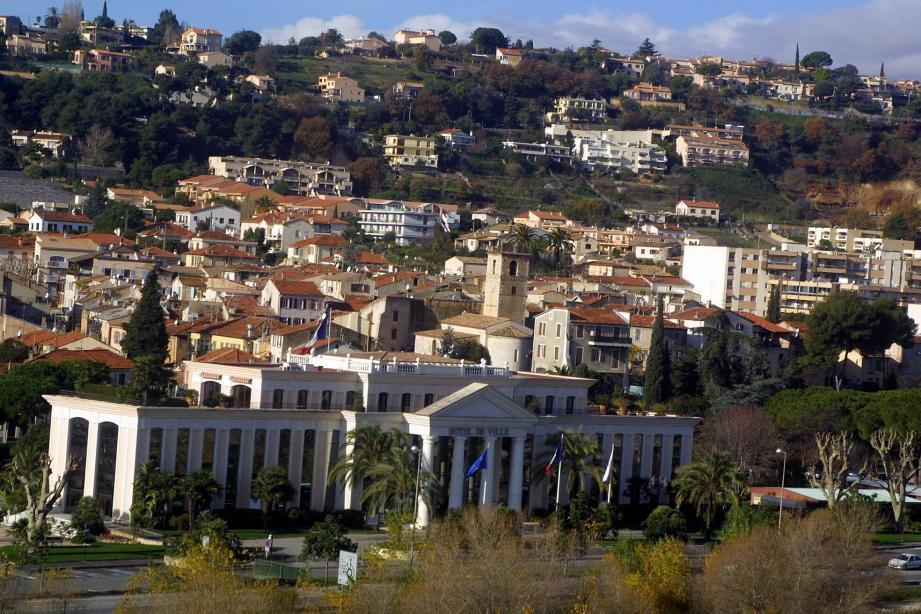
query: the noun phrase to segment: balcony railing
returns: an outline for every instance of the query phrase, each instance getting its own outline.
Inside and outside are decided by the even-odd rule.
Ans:
[[[596,336],[592,337],[587,337],[589,345],[598,346],[607,346],[611,345],[622,346],[630,346],[632,343],[632,339],[628,337],[612,336]]]
[[[388,373],[404,375],[435,375],[459,377],[510,377],[513,371],[507,366],[496,366],[466,362],[462,360],[458,363],[424,362],[421,358],[411,361],[387,360],[382,361],[374,358],[354,358],[349,354],[324,354],[317,356],[289,354],[285,366],[286,370],[316,371],[323,369],[328,369],[360,373]]]

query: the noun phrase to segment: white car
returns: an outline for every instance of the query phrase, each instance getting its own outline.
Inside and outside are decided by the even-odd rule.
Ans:
[[[902,570],[921,569],[921,554],[911,554],[903,553],[897,557],[889,560],[888,565],[890,568]]]

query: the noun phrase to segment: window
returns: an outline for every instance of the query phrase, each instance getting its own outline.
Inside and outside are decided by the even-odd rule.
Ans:
[[[577,325],[576,328],[576,337],[579,338],[583,338],[584,336],[584,326],[582,325]]]
[[[396,340],[398,331],[397,328],[392,328],[391,330],[391,334],[390,336],[391,340]]]
[[[401,411],[407,411],[411,409],[412,397],[411,393],[401,393]]]
[[[323,390],[321,398],[321,409],[331,409],[331,403],[333,394],[332,390]]]
[[[556,338],[561,338],[562,326],[561,324],[557,324],[556,327]]]
[[[574,411],[575,396],[567,396],[566,401],[566,406],[565,410],[567,415],[572,415]]]
[[[516,286],[512,286],[510,292],[511,295],[517,295],[517,288]]]
[[[273,389],[272,404],[272,409],[278,409],[282,407],[284,398],[284,389]]]
[[[538,357],[541,358],[545,358],[546,356],[546,346],[542,344],[538,345]]]
[[[348,409],[352,409],[355,404],[358,397],[357,393],[354,391],[347,391],[345,397],[346,401],[346,405]]]
[[[519,359],[519,350],[515,348],[513,356],[513,361],[516,363],[518,363]]]
[[[545,397],[544,411],[546,415],[552,415],[554,406],[554,397],[549,395]]]
[[[393,311],[392,312],[392,321],[395,323],[399,321],[399,312],[395,310]]]
[[[558,361],[560,357],[560,347],[555,345],[554,350],[554,361]]]
[[[434,402],[434,395],[430,393],[428,393],[424,395],[424,406],[426,407],[430,405]]]
[[[598,349],[592,349],[591,356],[591,360],[596,363],[601,361],[601,351]]]
[[[538,326],[538,334],[542,336],[546,335],[546,324],[545,322],[541,322]]]
[[[512,260],[509,264],[509,276],[513,277],[518,276],[518,263],[516,260]]]
[[[575,349],[575,359],[574,361],[576,365],[581,364],[583,361],[583,348],[579,347],[578,347],[576,348]]]
[[[385,392],[381,392],[378,396],[377,408],[378,412],[388,412],[388,401],[389,395]]]

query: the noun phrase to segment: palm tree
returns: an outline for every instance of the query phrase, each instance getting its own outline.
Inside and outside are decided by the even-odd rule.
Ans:
[[[415,495],[418,466],[416,457],[406,445],[392,447],[387,453],[384,459],[369,468],[368,475],[369,481],[362,495],[362,502],[368,504],[374,509],[391,509],[403,514],[411,512],[413,508],[413,500]],[[430,489],[435,480],[434,475],[425,469],[418,474],[420,497],[430,505]]]
[[[251,483],[251,498],[260,500],[264,528],[268,528],[269,513],[278,507],[279,503],[291,497],[293,490],[288,480],[286,470],[278,465],[273,465],[261,469]]]
[[[133,524],[147,528],[152,527],[158,517],[165,526],[165,517],[168,504],[172,501],[176,493],[176,476],[160,472],[158,461],[148,460],[138,468],[135,476],[133,502],[131,508],[131,519]]]
[[[686,502],[694,505],[697,513],[703,517],[705,524],[705,535],[709,538],[712,522],[718,507],[730,502],[737,503],[740,480],[737,467],[733,462],[728,452],[714,448],[707,451],[691,464],[678,469],[671,484],[676,494],[676,504],[680,506]]]
[[[277,207],[278,203],[273,199],[266,194],[255,201],[255,209],[258,213],[262,213],[274,210]]]
[[[175,490],[176,494],[184,498],[189,519],[189,528],[193,527],[198,506],[205,503],[222,490],[220,486],[215,480],[212,472],[205,470],[198,470],[183,476],[177,480]]]
[[[564,458],[562,464],[563,470],[569,469],[568,476],[567,491],[570,495],[585,491],[590,487],[590,480],[602,487],[602,475],[597,462],[600,451],[598,441],[578,431],[562,431],[563,441]],[[546,442],[548,464],[560,440],[560,433],[547,436]],[[546,478],[547,475],[543,467],[538,467],[535,478]]]
[[[508,241],[518,252],[525,253],[532,253],[538,240],[538,235],[535,229],[524,224],[519,224],[512,227],[510,236],[508,237]]]
[[[44,21],[44,25],[48,28],[53,29],[57,29],[60,24],[60,16],[57,7],[51,6],[47,11]]]
[[[389,452],[394,448],[406,446],[406,435],[394,429],[384,430],[376,425],[362,426],[348,432],[343,449],[351,448],[351,452],[347,455],[343,455],[329,470],[329,479],[345,486],[356,484],[363,484],[369,476],[371,467],[385,461]]]
[[[553,253],[555,266],[559,266],[562,257],[564,253],[568,252],[573,248],[573,244],[571,235],[565,228],[559,227],[552,227],[547,235],[547,249]]]

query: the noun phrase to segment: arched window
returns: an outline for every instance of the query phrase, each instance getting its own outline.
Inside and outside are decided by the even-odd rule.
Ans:
[[[345,397],[346,404],[346,408],[351,410],[356,403],[359,394],[354,391],[347,391]]]
[[[203,406],[215,406],[217,403],[217,397],[221,392],[221,387],[219,382],[213,381],[207,381],[202,384],[200,396],[200,401]]]
[[[76,460],[76,469],[70,474],[67,484],[65,509],[72,509],[84,494],[85,466],[88,437],[88,420],[81,418],[70,418],[69,425],[67,456]]]
[[[401,398],[401,411],[407,411],[411,409],[412,397],[411,393],[402,393]]]
[[[424,406],[426,407],[430,405],[434,402],[434,394],[428,393],[424,395]]]
[[[511,260],[509,264],[509,275],[513,277],[518,276],[518,264],[517,260]]]
[[[231,391],[233,399],[233,407],[240,408],[249,408],[251,401],[251,391],[250,387],[243,385],[236,385],[232,387]]]
[[[388,406],[389,396],[387,392],[382,392],[378,394],[378,399],[377,408],[378,412],[388,412]]]
[[[297,391],[297,400],[296,407],[299,409],[304,409],[307,407],[308,395],[308,390],[302,389]]]
[[[554,406],[554,397],[548,394],[545,398],[544,411],[546,415],[552,415]]]
[[[284,399],[284,389],[274,389],[272,399],[272,408],[277,409],[282,408]]]
[[[517,288],[516,286],[512,286],[510,290],[510,294],[513,295],[517,295]]]
[[[333,392],[332,390],[323,390],[321,398],[321,409],[327,410],[331,408],[332,402],[331,404]]]

